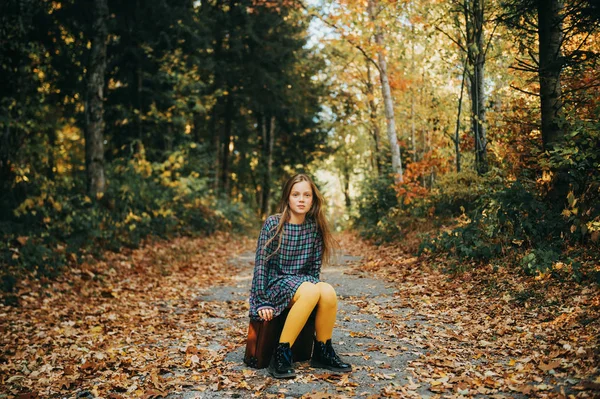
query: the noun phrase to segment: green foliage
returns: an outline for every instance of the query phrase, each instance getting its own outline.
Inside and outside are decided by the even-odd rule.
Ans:
[[[564,202],[568,205],[560,210],[568,224],[569,229],[564,234],[570,234],[572,238],[583,243],[597,244],[600,234],[600,151],[600,123],[597,118],[595,121],[578,121],[574,126],[572,132],[568,134],[563,142],[555,146],[545,161],[542,165],[550,170],[566,171],[570,189]],[[596,112],[600,117],[600,109]]]
[[[398,221],[398,217],[400,213],[400,208],[396,192],[394,188],[394,182],[390,174],[386,174],[382,176],[369,179],[364,182],[361,191],[361,195],[357,201],[358,207],[358,216],[354,219],[354,224],[358,229],[363,237],[373,239],[379,242],[390,241],[400,235],[401,231]]]
[[[527,183],[524,177],[503,189],[501,176],[484,176],[452,174],[440,178],[437,191],[430,199],[438,214],[453,217],[458,207],[462,212],[454,228],[423,240],[419,251],[437,254],[450,254],[459,262],[483,262],[512,253],[517,255],[517,263],[526,274],[533,275],[550,275],[563,278],[565,274],[578,281],[585,279],[597,280],[598,270],[591,269],[589,274],[584,274],[580,260],[585,256],[572,254],[574,244],[584,244],[590,248],[597,247],[600,235],[600,156],[600,123],[596,120],[575,121],[564,141],[555,145],[552,150],[539,163],[544,174],[537,184]],[[551,195],[556,188],[551,184],[563,184],[569,188],[561,199]],[[556,176],[563,176],[562,181]]]
[[[320,98],[327,95],[322,79],[313,79],[326,66],[316,50],[307,46],[307,17],[291,7],[273,7],[244,0],[238,2],[141,0],[135,3],[109,2],[110,16],[104,92],[104,127],[106,191],[102,198],[87,198],[85,180],[86,75],[94,26],[91,8],[84,2],[69,0],[58,2],[8,0],[0,4],[1,62],[0,71],[7,78],[0,82],[0,198],[0,266],[6,266],[2,285],[7,290],[15,284],[9,277],[30,273],[39,276],[54,276],[63,266],[104,250],[138,246],[146,237],[206,233],[222,230],[242,231],[258,224],[254,210],[243,204],[259,204],[260,189],[284,174],[286,167],[301,168],[324,153],[326,132],[320,125]],[[272,176],[266,176],[265,144],[261,127],[273,125],[274,143]]]
[[[436,215],[443,216],[458,216],[465,211],[470,212],[477,203],[480,198],[490,191],[495,191],[502,187],[502,177],[500,171],[494,169],[481,177],[474,169],[464,169],[460,172],[452,172],[442,175],[436,182],[435,188],[427,202],[428,206],[434,206]]]
[[[116,160],[107,171],[108,189],[104,197],[95,201],[83,194],[83,189],[74,185],[70,179],[49,180],[40,178],[35,189],[37,194],[29,196],[15,211],[14,221],[4,224],[1,247],[4,257],[1,262],[10,266],[12,273],[32,273],[37,276],[55,277],[68,263],[79,261],[88,254],[99,256],[104,249],[119,250],[122,246],[137,247],[148,236],[167,237],[184,234],[209,234],[217,230],[245,231],[254,220],[249,209],[240,204],[234,204],[212,197],[208,188],[209,179],[193,170],[194,162],[185,162],[189,159],[199,160],[191,154],[199,146],[193,145],[175,150],[164,162],[152,164],[145,159],[143,150],[127,160]],[[5,274],[3,280],[5,289],[9,289],[15,284],[10,274]]]
[[[560,254],[564,243],[561,236],[565,223],[541,198],[519,182],[515,182],[511,186],[480,197],[475,202],[475,207],[468,213],[464,214],[458,219],[459,225],[450,231],[446,231],[431,239],[424,240],[419,251],[426,252],[450,254],[462,261],[487,261],[511,251],[529,248],[535,249],[522,264],[527,273],[544,272],[558,258],[555,254]]]
[[[544,248],[535,248],[521,258],[521,266],[526,273],[530,275],[535,275],[539,273],[543,273],[552,268],[552,265],[560,259],[560,252],[552,249]]]

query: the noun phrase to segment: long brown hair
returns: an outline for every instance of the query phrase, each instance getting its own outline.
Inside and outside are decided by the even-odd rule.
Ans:
[[[293,186],[297,183],[304,181],[309,182],[313,195],[313,201],[310,209],[307,213],[305,217],[313,219],[316,223],[318,230],[321,234],[323,241],[322,264],[328,264],[331,260],[333,256],[333,251],[337,244],[332,235],[325,214],[325,202],[322,195],[312,180],[308,175],[300,173],[293,176],[284,185],[278,209],[280,219],[276,229],[275,235],[266,242],[265,249],[278,236],[278,245],[275,251],[269,257],[273,256],[280,249],[284,232],[284,225],[291,219],[291,212],[289,206],[289,199]]]

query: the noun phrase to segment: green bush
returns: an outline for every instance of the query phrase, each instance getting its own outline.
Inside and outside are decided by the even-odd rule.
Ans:
[[[599,240],[600,230],[600,150],[600,121],[580,121],[575,124],[572,131],[567,135],[566,139],[551,151],[545,161],[544,168],[551,170],[564,171],[567,175],[569,191],[563,202],[567,204],[566,208],[556,210],[562,213],[568,224],[568,229],[564,233],[583,243],[597,245]]]
[[[528,273],[543,272],[557,259],[556,254],[561,254],[565,241],[560,237],[566,222],[534,193],[519,182],[515,182],[510,187],[482,196],[475,202],[476,206],[469,214],[465,214],[462,225],[422,242],[419,253],[428,252],[439,254],[450,254],[461,260],[486,261],[511,251],[531,248],[536,249],[542,246],[546,249],[532,252],[528,260],[524,260],[522,264]]]
[[[443,217],[458,216],[465,210],[470,213],[478,203],[479,199],[489,193],[503,188],[503,179],[499,170],[495,169],[489,172],[484,176],[477,175],[477,172],[471,169],[464,169],[460,172],[452,172],[442,175],[437,181],[431,195],[428,200],[428,206],[433,206],[435,210],[435,214]]]
[[[552,265],[561,259],[561,253],[556,250],[549,248],[535,248],[523,256],[521,260],[521,266],[526,273],[530,275],[534,275],[546,272],[552,268]]]
[[[400,236],[401,230],[399,224],[400,207],[394,185],[393,179],[388,173],[382,176],[369,179],[364,182],[361,191],[361,195],[358,199],[358,215],[353,222],[354,225],[363,237],[376,240],[378,242],[390,241]]]
[[[21,274],[32,274],[39,277],[55,277],[68,263],[80,261],[86,255],[99,255],[106,249],[118,251],[121,247],[137,247],[148,236],[166,237],[185,234],[210,234],[217,230],[245,230],[252,219],[250,210],[241,205],[218,199],[210,194],[208,177],[200,175],[195,169],[202,167],[202,163],[194,165],[186,160],[199,158],[190,153],[195,147],[191,146],[174,151],[164,162],[151,164],[145,158],[143,151],[128,159],[117,159],[106,168],[107,190],[102,198],[92,199],[85,195],[83,188],[75,186],[70,179],[49,180],[41,177],[36,182],[28,182],[30,194],[15,210],[12,220],[2,222],[1,262],[9,267],[1,274],[3,290],[11,290],[15,283],[13,276]]]
[[[462,178],[455,174],[449,174],[440,179],[437,191],[430,197],[438,215],[454,216],[459,208],[463,214],[458,218],[459,225],[451,230],[424,239],[419,251],[437,254],[450,254],[458,260],[485,261],[511,253],[516,255],[517,263],[525,273],[532,275],[548,275],[563,276],[567,268],[570,278],[597,280],[600,272],[597,268],[588,268],[588,274],[582,270],[582,263],[575,259],[592,259],[597,256],[597,250],[600,239],[600,155],[600,117],[596,119],[573,121],[564,141],[554,146],[553,150],[541,156],[539,170],[526,170],[519,179],[509,187],[502,189],[502,178],[488,175],[480,177],[468,172]],[[526,175],[536,176],[538,181],[527,183]],[[586,256],[577,253],[576,244],[585,249]],[[559,274],[555,265],[567,265]]]

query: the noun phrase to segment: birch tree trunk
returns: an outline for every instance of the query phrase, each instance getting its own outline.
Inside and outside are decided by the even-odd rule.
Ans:
[[[411,84],[410,89],[410,98],[411,102],[410,107],[411,131],[411,140],[413,157],[412,161],[414,162],[418,161],[418,157],[416,143],[415,128],[415,101],[414,84]],[[415,37],[414,24],[411,24],[411,76],[415,77]]]
[[[88,195],[94,199],[104,195],[106,185],[104,167],[104,132],[103,105],[104,97],[103,92],[105,80],[107,39],[108,33],[107,25],[108,13],[107,0],[94,0],[92,5],[94,16],[93,29],[87,78],[86,116],[85,142],[86,164]]]
[[[371,133],[373,137],[375,144],[375,161],[377,173],[380,176],[382,172],[381,169],[382,164],[381,155],[380,131],[377,119],[377,106],[374,99],[375,97],[374,89],[372,81],[371,72],[371,67],[370,60],[366,58],[367,74],[367,95],[370,113]]]
[[[388,138],[390,142],[390,146],[392,155],[392,165],[396,183],[403,183],[403,174],[400,150],[397,138],[395,122],[394,107],[389,80],[387,73],[387,65],[385,57],[383,53],[384,41],[381,29],[376,22],[376,0],[368,0],[368,11],[370,19],[375,26],[375,41],[378,47],[377,56],[383,98],[386,120]]]
[[[459,172],[461,171],[461,165],[460,142],[460,126],[462,106],[465,81],[467,70],[467,64],[466,58],[463,67],[463,71],[461,83],[461,87],[460,94],[458,102],[458,106],[456,126],[455,133],[453,140],[455,148],[456,159],[456,171]]]

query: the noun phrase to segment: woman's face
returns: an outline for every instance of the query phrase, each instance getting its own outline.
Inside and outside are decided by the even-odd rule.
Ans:
[[[298,215],[305,215],[311,208],[313,200],[313,194],[311,186],[309,182],[305,181],[301,181],[293,185],[288,200],[289,206],[292,212]]]

